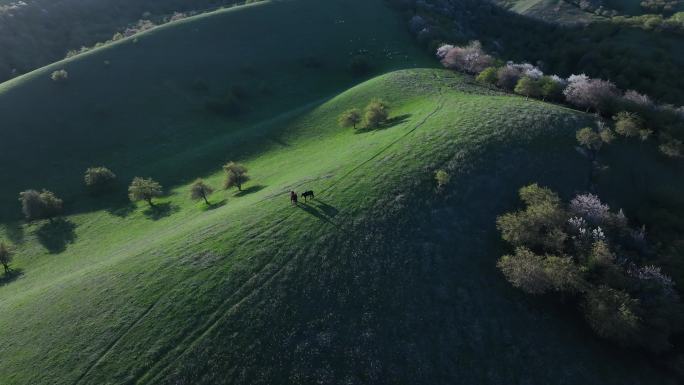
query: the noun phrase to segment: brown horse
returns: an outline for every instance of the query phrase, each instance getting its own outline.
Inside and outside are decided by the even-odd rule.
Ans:
[[[291,204],[293,205],[297,205],[298,201],[298,195],[293,191],[292,190],[290,194]]]

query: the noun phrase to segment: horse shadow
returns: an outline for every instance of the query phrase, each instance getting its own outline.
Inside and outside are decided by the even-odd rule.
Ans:
[[[146,209],[143,213],[148,219],[155,220],[159,220],[169,216],[178,211],[179,207],[168,202],[160,203]]]
[[[52,254],[57,254],[62,252],[65,250],[67,245],[74,242],[76,238],[75,230],[76,226],[75,224],[67,219],[61,218],[57,218],[46,223],[39,228],[36,233],[39,242]]]
[[[238,197],[240,197],[258,192],[264,189],[267,186],[259,185],[254,185],[242,190],[237,192],[238,193],[233,194],[233,196]]]
[[[304,211],[313,216],[321,220],[325,221],[329,223],[334,224],[331,219],[335,217],[339,212],[336,208],[324,202],[317,199],[311,199],[307,201],[299,201],[297,206]]]
[[[14,281],[23,275],[23,269],[10,269],[9,271],[0,276],[0,287],[1,287],[10,283]]]
[[[356,130],[356,133],[363,133],[373,131],[378,131],[387,129],[401,124],[407,122],[411,118],[412,114],[405,114],[399,115],[388,119],[383,123],[382,123],[376,127],[363,127]]]

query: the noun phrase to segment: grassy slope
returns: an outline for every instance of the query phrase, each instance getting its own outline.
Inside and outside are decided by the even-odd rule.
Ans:
[[[299,0],[260,4],[217,12],[164,26],[133,39],[125,40],[75,59],[60,62],[0,85],[0,164],[21,163],[0,170],[3,187],[0,191],[0,222],[19,214],[16,199],[18,191],[28,188],[48,188],[68,198],[76,196],[85,168],[97,164],[107,164],[125,181],[136,175],[153,175],[166,185],[184,182],[181,178],[205,173],[227,158],[227,147],[254,133],[240,130],[268,117],[274,117],[326,97],[359,81],[347,69],[353,53],[367,52],[376,72],[430,64],[414,46],[402,20],[395,15],[383,16],[388,12],[382,1],[332,1],[324,5],[312,0]],[[249,91],[245,103],[249,111],[237,120],[206,112],[205,103],[228,93],[234,85]],[[50,72],[62,68],[69,72],[69,79],[64,85],[50,81]],[[72,210],[92,210],[93,201],[71,205]],[[305,61],[313,57],[321,62],[320,68],[305,67]],[[207,85],[208,91],[192,89],[197,80]],[[250,148],[240,148],[243,154],[249,154]]]
[[[165,201],[174,213],[154,221],[140,208],[123,218],[103,211],[75,216],[77,241],[60,255],[46,256],[28,228],[20,263],[25,275],[2,288],[1,329],[14,332],[2,335],[3,377],[10,383],[304,383],[342,379],[353,381],[452,382],[552,381],[560,374],[567,383],[657,383],[662,378],[634,357],[605,350],[582,329],[514,295],[492,266],[497,250],[492,229],[495,214],[511,204],[518,185],[538,179],[568,194],[586,181],[586,163],[572,148],[572,130],[585,122],[582,114],[514,97],[493,95],[441,70],[392,73],[361,85],[287,123],[279,146],[246,159],[254,178],[247,195],[219,192],[210,199],[227,204],[210,211],[187,200],[187,187],[178,187]],[[335,115],[376,95],[389,99],[401,121],[387,129],[359,134],[336,127]],[[432,192],[430,168],[450,167],[455,177],[443,203]],[[292,188],[318,190],[318,201],[299,208],[290,207],[285,193]],[[216,186],[221,178],[218,172],[209,179]],[[616,374],[615,365],[626,365]]]
[[[302,76],[287,102],[272,107],[274,118],[258,124],[256,115],[243,120],[243,130],[213,133],[205,143],[177,127],[175,140],[187,142],[187,150],[165,160],[175,168],[165,177],[178,184],[155,212],[139,207],[95,207],[54,224],[6,225],[4,235],[20,242],[17,266],[24,275],[0,286],[0,331],[0,370],[3,384],[206,383],[440,383],[559,383],[661,383],[665,380],[638,357],[605,348],[575,322],[563,320],[564,308],[548,314],[544,301],[531,301],[512,291],[495,270],[494,261],[499,252],[493,227],[495,215],[511,207],[518,186],[537,180],[569,195],[586,183],[588,164],[572,149],[574,129],[586,123],[587,117],[560,107],[493,93],[441,70],[402,71],[376,78],[321,104],[308,105],[349,81],[341,67],[329,62],[330,89],[317,89]],[[222,180],[214,162],[182,166],[190,154],[218,154],[221,150],[248,163],[253,179],[244,194],[219,191],[210,198],[216,205],[211,210],[187,200],[188,188],[184,183],[201,170],[215,187]],[[351,106],[361,106],[375,95],[385,97],[393,105],[394,125],[377,131],[358,133],[336,127],[336,115]],[[0,95],[6,100],[54,85],[44,79],[51,68],[14,83]],[[436,167],[447,167],[454,177],[448,192],[436,197],[430,175]],[[289,206],[286,193],[291,189],[314,189],[320,197],[313,203],[296,208]],[[211,118],[176,112],[184,104],[160,92],[175,113],[196,131]],[[116,51],[103,50],[66,65],[77,75]],[[163,106],[147,105],[150,114],[121,117],[139,122],[124,133],[139,133]],[[152,68],[127,103],[130,109],[158,79]],[[118,151],[132,158],[142,145],[121,135]],[[64,189],[78,180],[79,169],[62,182],[46,179],[46,187]],[[163,174],[163,164],[126,170],[122,160],[120,174],[147,171]],[[95,98],[87,83],[71,83],[85,88],[73,105]],[[350,13],[373,4],[344,1]],[[153,155],[168,157],[174,152],[153,146]],[[292,106],[306,106],[290,115],[277,116]],[[75,121],[83,134],[89,125],[86,118]],[[81,162],[75,155],[71,160],[58,157],[53,162]],[[239,136],[241,149],[230,143]],[[111,49],[128,49],[125,42]],[[35,103],[48,111],[54,106]],[[28,120],[40,122],[39,113]]]

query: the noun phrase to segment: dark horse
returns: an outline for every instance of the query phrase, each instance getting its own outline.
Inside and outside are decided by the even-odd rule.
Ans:
[[[291,204],[293,205],[297,205],[298,201],[298,197],[296,193],[293,191],[292,190],[290,194]]]
[[[308,191],[305,191],[305,192],[301,194],[301,197],[305,199],[305,203],[307,200],[307,198],[315,199],[314,192],[311,190]]]

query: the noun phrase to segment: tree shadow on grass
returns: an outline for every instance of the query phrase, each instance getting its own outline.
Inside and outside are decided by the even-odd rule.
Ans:
[[[76,226],[75,224],[67,219],[62,218],[58,218],[44,224],[37,230],[36,235],[40,243],[52,254],[57,254],[63,252],[66,248],[67,245],[74,242],[76,238],[75,230]]]
[[[148,219],[157,220],[167,217],[178,211],[179,207],[168,202],[160,203],[146,209],[143,213]]]
[[[119,217],[124,218],[126,217],[136,210],[137,206],[131,202],[126,202],[116,206],[111,207],[106,210],[109,214]]]
[[[24,274],[22,269],[10,269],[10,271],[0,276],[0,287],[1,287],[10,283],[22,276]]]
[[[5,223],[1,225],[4,228],[6,236],[12,243],[17,244],[22,243],[24,239],[24,229],[20,222],[16,221]]]
[[[369,132],[374,131],[378,131],[383,130],[399,125],[408,121],[412,115],[410,114],[402,114],[404,115],[399,115],[388,119],[388,120],[376,127],[361,127],[356,130],[357,134]]]
[[[259,185],[255,185],[247,188],[234,194],[233,196],[237,197],[241,197],[247,195],[255,193],[264,189],[267,186]]]
[[[207,211],[214,210],[224,206],[227,204],[227,199],[223,199],[223,200],[216,202],[211,202],[211,200],[209,205],[204,204],[202,207],[202,210]]]

